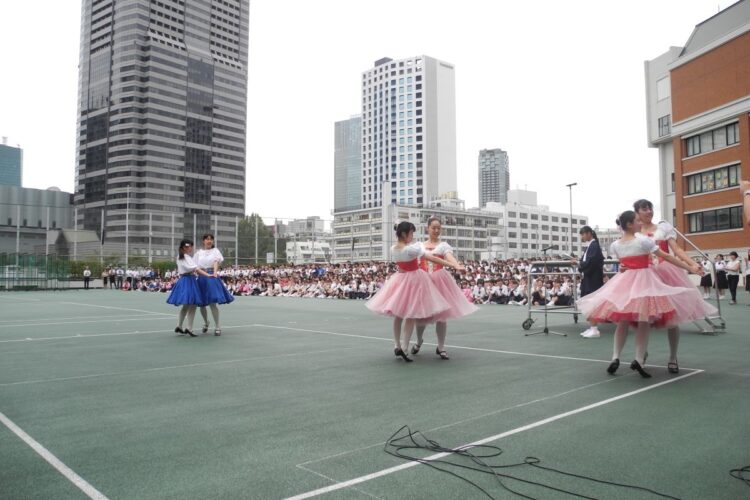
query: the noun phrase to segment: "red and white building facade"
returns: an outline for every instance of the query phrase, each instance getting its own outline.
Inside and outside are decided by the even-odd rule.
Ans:
[[[667,52],[645,64],[649,146],[659,149],[660,206],[662,219],[670,221],[699,247],[712,254],[745,249],[750,246],[750,228],[743,226],[742,201],[738,186],[741,179],[750,179],[750,0],[741,0],[696,26],[685,47],[671,47]]]

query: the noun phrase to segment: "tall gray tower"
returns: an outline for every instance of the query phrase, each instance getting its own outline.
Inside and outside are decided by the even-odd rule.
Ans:
[[[334,181],[334,212],[358,209],[362,206],[360,201],[362,182],[361,153],[362,133],[362,117],[358,115],[346,120],[335,122]]]
[[[99,231],[104,217],[105,240],[124,243],[127,211],[130,255],[146,255],[150,229],[154,256],[174,255],[170,240],[216,230],[218,246],[233,249],[235,218],[245,213],[246,122],[249,0],[83,0],[79,67],[78,132],[75,199],[79,228]]]
[[[479,200],[480,208],[484,208],[488,202],[492,202],[507,203],[507,193],[509,189],[509,161],[507,152],[500,149],[485,150],[479,151],[478,166]]]

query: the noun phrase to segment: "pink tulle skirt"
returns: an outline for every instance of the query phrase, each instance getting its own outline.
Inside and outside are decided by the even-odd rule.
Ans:
[[[718,309],[703,299],[695,284],[692,283],[687,272],[671,263],[666,261],[662,261],[653,268],[665,284],[672,286],[686,287],[693,290],[695,307],[699,309],[700,317],[713,316],[718,314]]]
[[[390,276],[382,287],[366,304],[367,308],[376,313],[396,317],[423,320],[434,317],[447,310],[451,307],[438,291],[425,271],[420,269],[415,271],[405,272],[398,272]]]
[[[616,322],[627,321],[634,325],[640,322],[645,322],[655,327],[670,327],[686,322],[702,319],[706,314],[703,306],[704,302],[694,287],[672,286],[666,284],[653,268],[628,270],[613,277],[600,289],[580,299],[578,303],[579,310],[590,320],[598,322]]]
[[[462,317],[476,312],[479,308],[469,301],[448,271],[441,269],[428,274],[430,278],[440,294],[448,303],[450,307],[445,311],[432,318],[431,321],[445,321]]]

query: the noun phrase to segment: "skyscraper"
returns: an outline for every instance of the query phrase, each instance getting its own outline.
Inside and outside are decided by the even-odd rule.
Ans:
[[[22,186],[22,158],[23,156],[21,147],[14,147],[7,145],[7,138],[3,137],[3,142],[0,146],[0,185],[6,185],[20,187]]]
[[[106,239],[124,242],[127,222],[131,254],[145,255],[150,230],[156,255],[173,255],[172,239],[216,230],[219,247],[233,246],[235,217],[245,215],[245,153],[249,0],[83,0],[79,71],[78,131],[75,201],[79,228],[100,230],[103,215]]]
[[[362,139],[361,128],[362,117],[358,115],[346,120],[335,122],[334,181],[334,211],[351,210],[360,208],[360,201],[362,181],[361,154],[361,147]]]
[[[509,189],[509,161],[507,152],[500,149],[496,149],[488,150],[487,149],[479,151],[478,166],[479,202],[481,208],[485,207],[488,202],[507,203],[507,193]]]
[[[386,197],[382,189],[390,189],[390,198],[399,204],[421,206],[442,194],[456,191],[455,75],[453,65],[427,56],[417,56],[395,61],[387,57],[376,61],[375,66],[362,74],[362,183],[361,198],[362,208],[380,207]]]

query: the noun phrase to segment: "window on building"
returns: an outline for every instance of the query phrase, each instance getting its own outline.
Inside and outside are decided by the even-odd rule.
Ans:
[[[726,141],[727,145],[735,144],[739,142],[739,124],[737,123],[726,126]]]
[[[742,206],[717,209],[688,214],[688,232],[693,233],[708,232],[735,229],[739,229],[743,227],[742,220]]]
[[[687,186],[688,194],[696,194],[733,187],[739,185],[740,165],[737,164],[687,176]]]
[[[658,119],[658,136],[663,137],[669,135],[670,133],[671,118],[669,114]]]
[[[724,126],[685,139],[685,148],[687,157],[693,156],[730,146],[739,142],[739,126],[737,122]]]
[[[661,79],[656,82],[656,86],[657,102],[668,98],[671,96],[671,91],[670,80],[669,76],[668,76]]]
[[[693,156],[701,153],[700,144],[701,146],[700,140],[700,136],[694,136],[689,138],[685,142],[686,144],[687,156]]]

